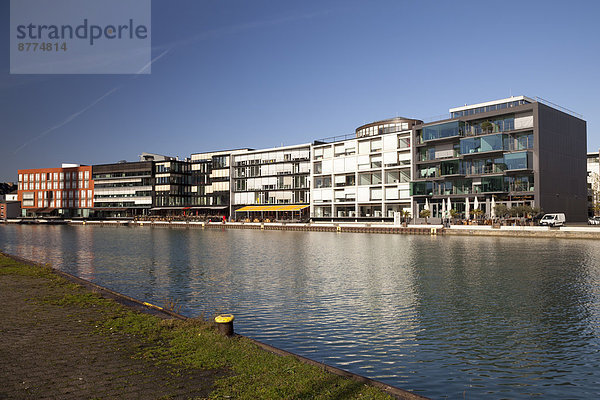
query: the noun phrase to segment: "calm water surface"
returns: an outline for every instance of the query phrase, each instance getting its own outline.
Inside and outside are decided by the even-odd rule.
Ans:
[[[434,398],[600,398],[600,242],[589,240],[572,240],[407,236],[401,235],[239,230],[194,230],[144,227],[40,226],[0,225],[0,250],[42,262],[47,262],[65,271],[145,301],[163,305],[166,299],[176,299],[183,305],[182,313],[191,316],[230,312],[236,315],[236,331],[266,343]]]

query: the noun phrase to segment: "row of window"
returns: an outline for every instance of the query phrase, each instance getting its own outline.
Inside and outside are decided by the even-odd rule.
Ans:
[[[417,170],[417,179],[421,179],[438,177],[450,175],[473,175],[495,173],[500,173],[511,170],[533,169],[532,152],[520,152],[518,153],[509,153],[505,154],[501,157],[481,159],[457,160],[442,161],[439,165],[434,165],[420,166]]]
[[[308,149],[285,151],[277,151],[261,153],[251,154],[235,155],[233,162],[234,166],[258,165],[291,161],[310,161],[310,150]]]
[[[520,150],[533,149],[534,143],[533,132],[512,136],[504,134],[495,134],[474,138],[469,138],[461,139],[459,143],[455,143],[450,145],[441,145],[422,148],[418,150],[418,159],[421,161],[429,161],[446,158],[460,157],[462,155],[495,151],[516,151]]]
[[[72,181],[87,179],[88,180],[90,176],[90,172],[86,170],[87,171],[71,172],[59,172],[49,173],[41,173],[19,174],[18,178],[19,182],[36,182],[55,181],[74,180]]]
[[[410,169],[401,169],[399,170],[387,171],[383,174],[379,172],[358,173],[358,185],[376,185],[384,183],[381,176],[385,177],[385,184],[406,183],[410,182]],[[355,186],[356,184],[355,174],[348,174],[346,175],[336,175],[333,180],[334,187]],[[314,177],[314,188],[327,188],[332,187],[332,180],[331,176]]]
[[[487,112],[505,109],[518,106],[525,104],[529,104],[528,100],[520,100],[516,101],[512,101],[504,103],[499,104],[491,105],[465,110],[452,112],[451,114],[451,118],[455,118],[459,117],[466,116]]]
[[[406,136],[399,137],[393,136],[383,136],[385,137],[364,141],[349,141],[332,146],[316,147],[314,149],[314,160],[327,159],[337,157],[353,155],[357,154],[357,142],[358,144],[358,154],[368,154],[385,150],[406,150],[410,148],[410,137]]]
[[[22,195],[23,200],[33,199],[36,197],[35,193],[37,193],[37,199],[68,198],[73,198],[77,199],[81,197],[82,198],[92,198],[92,190],[70,190],[68,191],[48,191],[28,192],[24,192]]]
[[[93,207],[93,200],[66,200],[56,199],[50,200],[48,199],[35,201],[33,198],[29,200],[23,200],[23,207],[53,208],[89,208]]]
[[[462,179],[448,180],[440,182],[431,181],[417,182],[412,182],[410,186],[410,196],[417,196],[448,195],[455,195],[498,192],[530,192],[534,191],[534,179],[533,175],[524,175],[520,176],[500,176],[482,177],[478,182],[471,179]]]
[[[54,189],[89,188],[89,180],[83,181],[76,181],[44,182],[46,181],[38,182],[19,182],[19,190],[39,190]]]

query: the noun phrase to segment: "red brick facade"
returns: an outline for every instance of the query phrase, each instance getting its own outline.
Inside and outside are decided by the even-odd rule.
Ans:
[[[66,166],[59,168],[29,169],[18,170],[18,199],[21,203],[22,209],[29,210],[33,212],[51,212],[55,210],[66,210],[89,209],[93,208],[94,190],[94,183],[92,179],[92,166]]]

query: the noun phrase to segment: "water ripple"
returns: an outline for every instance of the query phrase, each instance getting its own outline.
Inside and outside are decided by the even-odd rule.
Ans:
[[[236,314],[236,331],[281,348],[435,398],[528,398],[535,395],[553,398],[595,398],[600,396],[600,244],[594,241],[460,237],[446,237],[228,230],[223,231],[150,228],[15,226],[0,226],[0,247],[4,251],[55,265],[66,271],[140,299],[159,304],[171,299],[179,302],[186,316],[210,315],[226,311]]]

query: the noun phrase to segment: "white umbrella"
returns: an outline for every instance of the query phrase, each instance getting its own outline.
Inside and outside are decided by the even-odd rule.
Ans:
[[[470,218],[470,205],[469,200],[467,197],[465,200],[465,219],[469,220]]]
[[[450,211],[451,209],[452,211],[452,206],[451,201],[449,196],[447,199],[447,209],[449,213]]]
[[[475,197],[474,202],[474,210],[478,209],[479,207],[478,197]]]
[[[496,217],[495,210],[495,198],[496,197],[492,196],[491,203],[491,212],[490,214],[492,219]]]
[[[427,210],[429,210],[429,203],[427,197],[426,199],[424,209]]]
[[[441,216],[442,218],[446,218],[446,205],[444,200],[442,200],[441,205]]]

